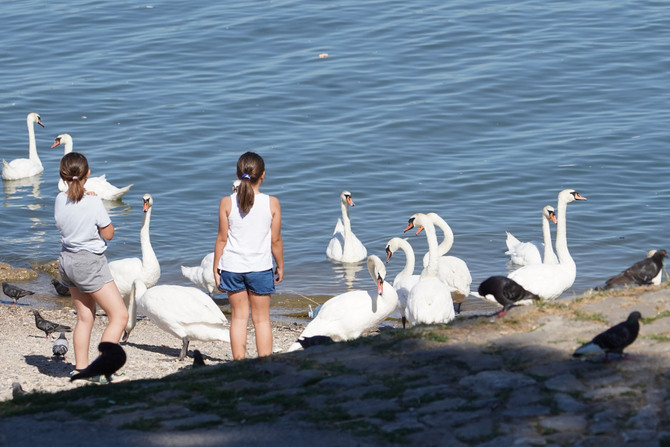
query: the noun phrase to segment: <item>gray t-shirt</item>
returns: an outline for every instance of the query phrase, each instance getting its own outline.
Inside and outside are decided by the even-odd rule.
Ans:
[[[99,197],[92,195],[86,195],[78,202],[72,202],[64,191],[57,195],[55,203],[54,216],[56,225],[61,235],[62,249],[71,252],[77,252],[83,250],[98,254],[103,253],[107,247],[106,241],[100,236],[98,228],[103,228],[111,224],[111,220]]]

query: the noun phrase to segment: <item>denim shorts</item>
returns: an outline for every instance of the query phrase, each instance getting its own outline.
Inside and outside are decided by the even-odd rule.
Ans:
[[[269,295],[275,293],[275,287],[273,269],[267,269],[269,270],[258,272],[237,273],[225,271],[219,271],[221,278],[221,284],[218,286],[221,291],[234,293],[247,290],[257,295]]]
[[[59,271],[63,284],[69,287],[75,287],[81,292],[86,293],[90,293],[98,291],[107,283],[113,281],[105,254],[97,254],[84,250],[77,252],[61,251],[59,257]]]

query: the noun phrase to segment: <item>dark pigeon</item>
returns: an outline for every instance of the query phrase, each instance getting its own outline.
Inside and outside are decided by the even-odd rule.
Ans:
[[[52,346],[52,350],[54,357],[61,358],[65,359],[65,356],[69,349],[69,344],[65,336],[65,332],[61,332],[59,337],[54,342]]]
[[[13,299],[15,306],[19,299],[25,296],[34,294],[34,292],[15,286],[6,282],[2,282],[2,289],[4,294],[9,297]]]
[[[599,334],[591,341],[581,346],[574,352],[573,357],[579,357],[596,354],[605,353],[605,359],[609,358],[607,354],[614,353],[623,358],[623,349],[635,341],[639,332],[639,321],[642,317],[640,312],[635,311],[629,314],[627,320],[616,325]]]
[[[105,376],[108,382],[112,383],[112,375],[124,365],[126,361],[126,354],[122,347],[116,343],[106,342],[102,342],[97,346],[101,354],[86,368],[71,377],[70,381],[98,376]]]
[[[32,311],[35,317],[36,327],[41,330],[45,332],[47,338],[54,332],[70,332],[72,331],[71,327],[57,323],[52,322],[43,318],[36,309]]]
[[[650,285],[652,281],[659,273],[663,267],[663,259],[668,256],[666,250],[657,250],[652,256],[638,262],[619,274],[607,280],[604,286],[598,289],[607,290],[616,286],[635,285]]]
[[[513,306],[520,301],[525,300],[540,300],[539,296],[530,292],[513,280],[507,277],[501,276],[492,276],[481,283],[478,289],[479,295],[483,297],[487,295],[492,295],[495,300],[504,307],[497,315],[502,317]]]
[[[300,345],[305,349],[313,346],[325,344],[330,344],[334,343],[331,337],[320,335],[315,335],[317,336],[307,337],[301,338],[297,340]]]
[[[71,296],[70,289],[58,280],[54,278],[51,281],[58,295],[63,296]]]
[[[204,360],[204,359],[200,351],[196,349],[196,350],[193,351],[193,359],[194,359],[192,367],[195,368],[206,366]]]

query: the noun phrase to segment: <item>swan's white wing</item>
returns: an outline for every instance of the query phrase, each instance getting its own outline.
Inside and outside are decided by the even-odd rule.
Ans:
[[[37,162],[29,159],[15,159],[8,163],[4,159],[3,162],[2,178],[8,180],[12,180],[30,177],[40,174],[44,170],[41,162]]]
[[[85,187],[87,191],[93,192],[102,199],[107,200],[118,200],[122,198],[124,194],[126,194],[133,185],[131,184],[121,188],[116,187],[107,181],[104,174],[96,177],[90,177],[86,182]]]
[[[518,265],[528,265],[541,264],[542,260],[540,248],[535,243],[529,242],[521,242],[515,237],[511,233],[507,232],[506,244],[509,250],[504,253],[509,255],[512,262]]]
[[[539,264],[526,266],[512,272],[508,276],[527,290],[545,299],[553,299],[557,298],[566,290],[571,286],[574,281],[574,275],[571,275],[570,270],[560,265]]]
[[[407,318],[411,326],[418,324],[447,323],[455,318],[455,313],[452,299],[446,284],[437,278],[421,278],[420,280],[410,292],[407,303]]]

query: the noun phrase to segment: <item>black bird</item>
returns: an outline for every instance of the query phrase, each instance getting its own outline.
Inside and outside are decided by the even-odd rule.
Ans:
[[[65,332],[61,332],[59,337],[54,342],[52,346],[52,350],[54,357],[61,358],[65,359],[65,356],[69,349],[69,345],[67,340],[65,336]]]
[[[315,335],[317,336],[307,337],[301,338],[297,340],[300,345],[305,349],[309,347],[319,345],[326,344],[330,344],[334,343],[331,337],[327,336],[319,335]]]
[[[105,376],[108,382],[112,383],[112,375],[124,365],[126,361],[126,354],[122,347],[116,343],[106,342],[102,342],[97,346],[101,354],[86,368],[71,377],[70,381],[98,376]]]
[[[510,278],[502,276],[492,276],[481,283],[478,289],[479,295],[483,297],[487,295],[492,295],[495,300],[504,307],[497,315],[501,317],[505,315],[508,309],[518,302],[524,300],[540,300],[539,296],[527,290]]]
[[[14,301],[13,305],[16,305],[17,301],[21,298],[27,295],[33,295],[34,292],[15,286],[6,282],[2,282],[2,289],[5,295],[13,299]]]
[[[663,259],[668,256],[666,250],[656,250],[653,255],[645,259],[634,264],[630,267],[619,274],[607,280],[604,286],[598,289],[607,290],[616,286],[633,285],[650,285],[652,281],[659,273],[663,267]]]
[[[63,296],[71,296],[71,294],[68,287],[66,286],[58,280],[54,278],[51,281],[58,295]]]
[[[200,351],[196,349],[196,350],[193,351],[193,359],[194,359],[192,367],[195,368],[206,366],[204,360],[204,359]]]
[[[623,358],[623,349],[635,341],[639,332],[639,321],[642,317],[640,312],[634,311],[629,314],[627,320],[616,325],[599,334],[591,341],[581,346],[574,352],[573,357],[578,357],[605,352],[605,359],[607,359],[609,353],[619,354]]]
[[[45,332],[46,336],[45,338],[50,336],[54,332],[70,332],[72,331],[71,327],[50,321],[45,319],[41,316],[37,310],[32,310],[35,318],[36,327],[41,330]]]

